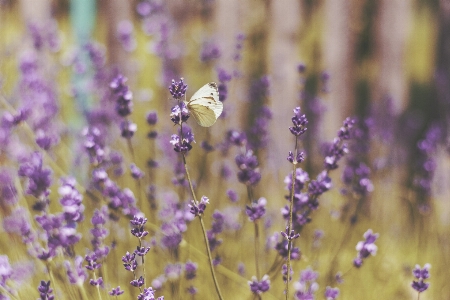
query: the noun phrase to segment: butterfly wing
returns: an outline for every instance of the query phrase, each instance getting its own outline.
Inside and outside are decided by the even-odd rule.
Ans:
[[[188,108],[192,115],[200,126],[205,127],[209,127],[213,125],[216,121],[217,119],[215,114],[213,110],[209,107],[197,104],[188,104]]]
[[[213,125],[221,114],[223,110],[223,104],[219,100],[219,95],[218,91],[217,84],[212,82],[205,85],[196,92],[190,99],[186,104],[188,108],[196,120],[199,125],[205,127],[209,127]]]

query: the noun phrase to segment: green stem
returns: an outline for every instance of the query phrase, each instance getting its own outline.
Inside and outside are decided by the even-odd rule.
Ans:
[[[216,291],[220,300],[223,300],[217,279],[215,274],[214,265],[213,267],[212,257],[208,240],[205,227],[202,216],[200,215],[199,214],[199,218],[202,230],[208,257],[210,268],[211,273],[214,283]],[[186,174],[189,184],[192,196],[193,196],[195,202],[197,202],[197,200],[193,187],[188,169],[186,162],[185,152],[182,155]]]
[[[199,218],[203,234],[207,251],[209,262],[211,274],[212,275],[216,291],[220,300],[223,300],[223,296],[221,294],[220,288],[216,277],[214,268],[212,260],[212,257],[206,232],[205,227],[202,216],[200,215],[199,214]]]
[[[297,135],[295,141],[294,159],[292,175],[291,194],[289,213],[289,218],[287,231],[288,237],[290,236],[290,232],[292,227],[293,207],[294,198],[295,182],[295,176],[297,163],[296,159],[297,155],[298,141]],[[286,290],[285,299],[288,300],[289,296],[289,292],[290,270],[290,260],[292,243],[291,239],[288,239],[288,250],[287,263]]]
[[[259,260],[259,229],[257,220],[254,221],[255,239],[255,246],[254,244],[255,252],[255,259],[256,271],[256,275],[259,281],[261,279],[260,275]]]
[[[97,290],[99,298],[99,300],[103,300],[102,299],[100,291],[100,288],[98,284],[97,286]],[[93,276],[94,274],[94,280],[97,281],[97,277],[94,271]]]

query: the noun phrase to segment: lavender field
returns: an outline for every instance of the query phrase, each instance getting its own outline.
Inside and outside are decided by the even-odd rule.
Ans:
[[[301,300],[324,299],[450,299],[450,47],[450,3],[444,0],[321,0],[317,1],[161,0],[0,0],[0,299],[297,299]]]

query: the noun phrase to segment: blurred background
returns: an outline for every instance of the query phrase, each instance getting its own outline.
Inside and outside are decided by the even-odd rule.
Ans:
[[[264,0],[244,1],[234,0],[146,1],[114,0],[0,0],[0,85],[3,111],[13,111],[25,103],[20,84],[26,62],[32,57],[38,62],[41,77],[49,84],[57,108],[51,129],[36,123],[30,127],[37,134],[39,128],[58,136],[61,143],[56,143],[49,154],[64,173],[74,176],[87,187],[90,168],[77,143],[82,129],[89,123],[93,113],[107,106],[109,82],[119,72],[128,78],[128,84],[133,93],[134,109],[131,117],[139,127],[133,139],[136,165],[146,170],[149,185],[158,187],[157,198],[162,200],[171,187],[176,155],[165,150],[174,130],[169,115],[174,102],[167,91],[171,81],[183,77],[188,86],[187,98],[209,81],[218,81],[225,109],[222,117],[209,129],[200,127],[190,120],[197,142],[189,158],[200,194],[210,194],[212,209],[226,210],[226,189],[233,189],[245,199],[247,189],[235,179],[234,152],[228,153],[220,147],[230,129],[246,132],[251,146],[258,157],[262,178],[253,193],[268,200],[268,224],[264,230],[266,239],[273,232],[285,229],[279,210],[286,205],[284,179],[292,167],[286,160],[288,151],[293,151],[294,140],[288,129],[293,108],[299,105],[309,120],[308,130],[300,145],[307,157],[301,166],[314,179],[323,168],[323,159],[327,143],[332,142],[346,117],[352,116],[357,118],[357,132],[350,143],[350,154],[331,175],[334,188],[321,197],[321,206],[303,232],[299,243],[302,250],[311,247],[314,229],[323,229],[325,236],[316,267],[322,278],[321,286],[330,285],[334,273],[348,269],[355,254],[354,246],[368,228],[380,234],[378,255],[350,274],[341,288],[341,299],[412,299],[417,296],[410,286],[412,266],[431,262],[431,287],[420,299],[450,299],[450,126],[450,0]],[[219,269],[226,296],[243,295],[242,299],[252,299],[246,284],[254,271],[251,266],[240,281],[228,273],[237,274],[237,261],[252,260],[240,251],[249,247],[245,242],[233,245],[234,233],[225,233],[221,259],[226,271]],[[31,149],[16,147],[20,143],[28,144],[17,132],[18,141],[2,148],[1,164],[6,168],[16,169],[19,156]],[[150,110],[158,113],[158,138],[148,142],[146,116]],[[26,254],[13,254],[6,241],[7,233],[1,231],[0,253],[11,254],[10,261],[19,261]],[[305,250],[303,259],[294,265],[296,272],[313,263],[313,250]],[[269,299],[281,299],[283,286],[279,276],[274,281]],[[110,147],[127,153],[127,145],[118,137],[109,139]],[[26,103],[34,110],[46,109],[38,98]],[[202,140],[219,150],[211,153],[201,150]],[[166,288],[162,290],[168,299],[176,299],[179,295]],[[184,238],[190,243],[198,242],[189,230]],[[240,237],[253,233],[247,223],[242,230]],[[38,285],[38,277],[25,280],[33,288]],[[158,169],[148,164],[149,157],[160,162]],[[122,186],[130,186],[135,184],[131,179],[121,179]],[[215,289],[204,285],[200,286],[206,295]],[[3,217],[10,213],[3,208]],[[141,209],[149,214],[150,208]],[[233,175],[225,176],[227,170]]]

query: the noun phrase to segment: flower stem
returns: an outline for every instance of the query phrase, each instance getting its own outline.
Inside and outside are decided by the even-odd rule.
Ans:
[[[256,220],[254,221],[255,239],[255,246],[254,244],[255,250],[255,259],[256,271],[256,275],[259,281],[261,279],[260,275],[259,262],[259,233],[258,220]]]
[[[295,177],[297,162],[296,160],[298,148],[298,137],[296,136],[295,144],[294,157],[293,169],[292,174],[291,195],[289,212],[289,216],[287,232],[286,232],[290,237],[290,232],[292,227],[293,207],[294,196],[295,184]],[[289,298],[289,292],[290,270],[290,259],[291,253],[292,243],[291,239],[288,239],[288,246],[287,267],[286,288],[285,290],[286,300]]]
[[[205,243],[207,251],[210,268],[211,273],[214,283],[216,291],[220,300],[223,300],[217,279],[215,273],[213,264],[212,259],[212,257],[208,240],[203,219],[201,215],[199,215],[199,218],[202,230]],[[193,187],[188,169],[188,167],[186,161],[185,153],[182,153],[183,161],[187,178],[190,186],[191,193],[195,201],[197,202],[197,200]]]
[[[99,300],[102,300],[101,293],[100,294],[100,289],[99,285],[95,286],[97,287],[98,297],[99,295]],[[97,277],[95,273],[96,272],[93,272],[94,280],[97,281]]]

